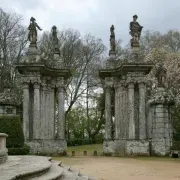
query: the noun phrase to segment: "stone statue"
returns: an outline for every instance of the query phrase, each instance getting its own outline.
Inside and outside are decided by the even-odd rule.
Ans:
[[[52,28],[52,37],[54,49],[54,51],[59,53],[59,46],[58,48],[59,41],[57,35],[57,28],[58,27],[54,26]]]
[[[157,79],[158,83],[158,87],[164,87],[165,85],[166,74],[167,72],[165,68],[164,69],[163,64],[159,64],[156,70],[156,75],[155,75]]]
[[[42,30],[35,21],[36,21],[36,19],[32,17],[31,16],[30,23],[30,24],[28,28],[29,32],[28,36],[28,40],[29,40],[31,44],[36,44],[37,40],[37,29],[35,28],[37,28],[41,31]]]
[[[114,25],[112,25],[110,29],[111,34],[110,35],[110,51],[114,51],[115,53],[115,45],[116,47],[115,42],[115,37],[114,28],[115,30]]]
[[[130,22],[130,35],[132,36],[131,43],[131,47],[139,47],[139,41],[141,34],[141,33],[143,26],[140,25],[137,21],[138,16],[136,15],[133,16],[133,20],[134,21]]]

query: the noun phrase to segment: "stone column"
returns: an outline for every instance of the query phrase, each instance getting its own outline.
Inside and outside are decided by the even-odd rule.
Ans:
[[[59,87],[58,88],[58,114],[57,129],[57,137],[60,139],[65,139],[65,121],[64,106],[64,88],[65,87],[61,86]]]
[[[128,111],[129,115],[129,139],[135,139],[135,126],[134,111],[134,85],[132,82],[128,84],[128,109],[129,113]]]
[[[40,122],[41,124],[40,117],[40,84],[38,83],[34,83],[33,88],[34,86],[34,97],[33,112],[33,133],[34,139],[39,139],[40,137],[40,132],[41,126]]]
[[[139,82],[139,139],[146,139],[146,123],[145,108],[145,85],[142,81],[140,84]]]
[[[23,83],[23,129],[25,140],[26,141],[30,140],[29,139],[29,84],[27,83]]]
[[[112,138],[112,131],[111,133],[112,128],[112,124],[111,117],[112,119],[111,110],[111,88],[110,86],[106,86],[105,91],[105,139],[107,140],[111,140]]]

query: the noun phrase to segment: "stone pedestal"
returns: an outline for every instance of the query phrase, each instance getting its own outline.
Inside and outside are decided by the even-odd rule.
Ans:
[[[4,163],[4,161],[5,163],[8,157],[8,151],[6,147],[6,139],[8,136],[8,135],[4,133],[0,133],[0,164]]]

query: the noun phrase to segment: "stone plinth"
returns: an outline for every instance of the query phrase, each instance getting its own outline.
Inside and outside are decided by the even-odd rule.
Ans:
[[[8,157],[8,151],[6,147],[6,139],[8,136],[8,135],[4,133],[0,133],[0,164],[6,162],[6,161]]]

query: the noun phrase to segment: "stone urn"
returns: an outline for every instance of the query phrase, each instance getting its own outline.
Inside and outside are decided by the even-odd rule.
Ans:
[[[5,163],[8,157],[8,149],[6,147],[6,139],[8,136],[8,135],[4,133],[0,133],[0,164],[4,163],[4,161]]]

